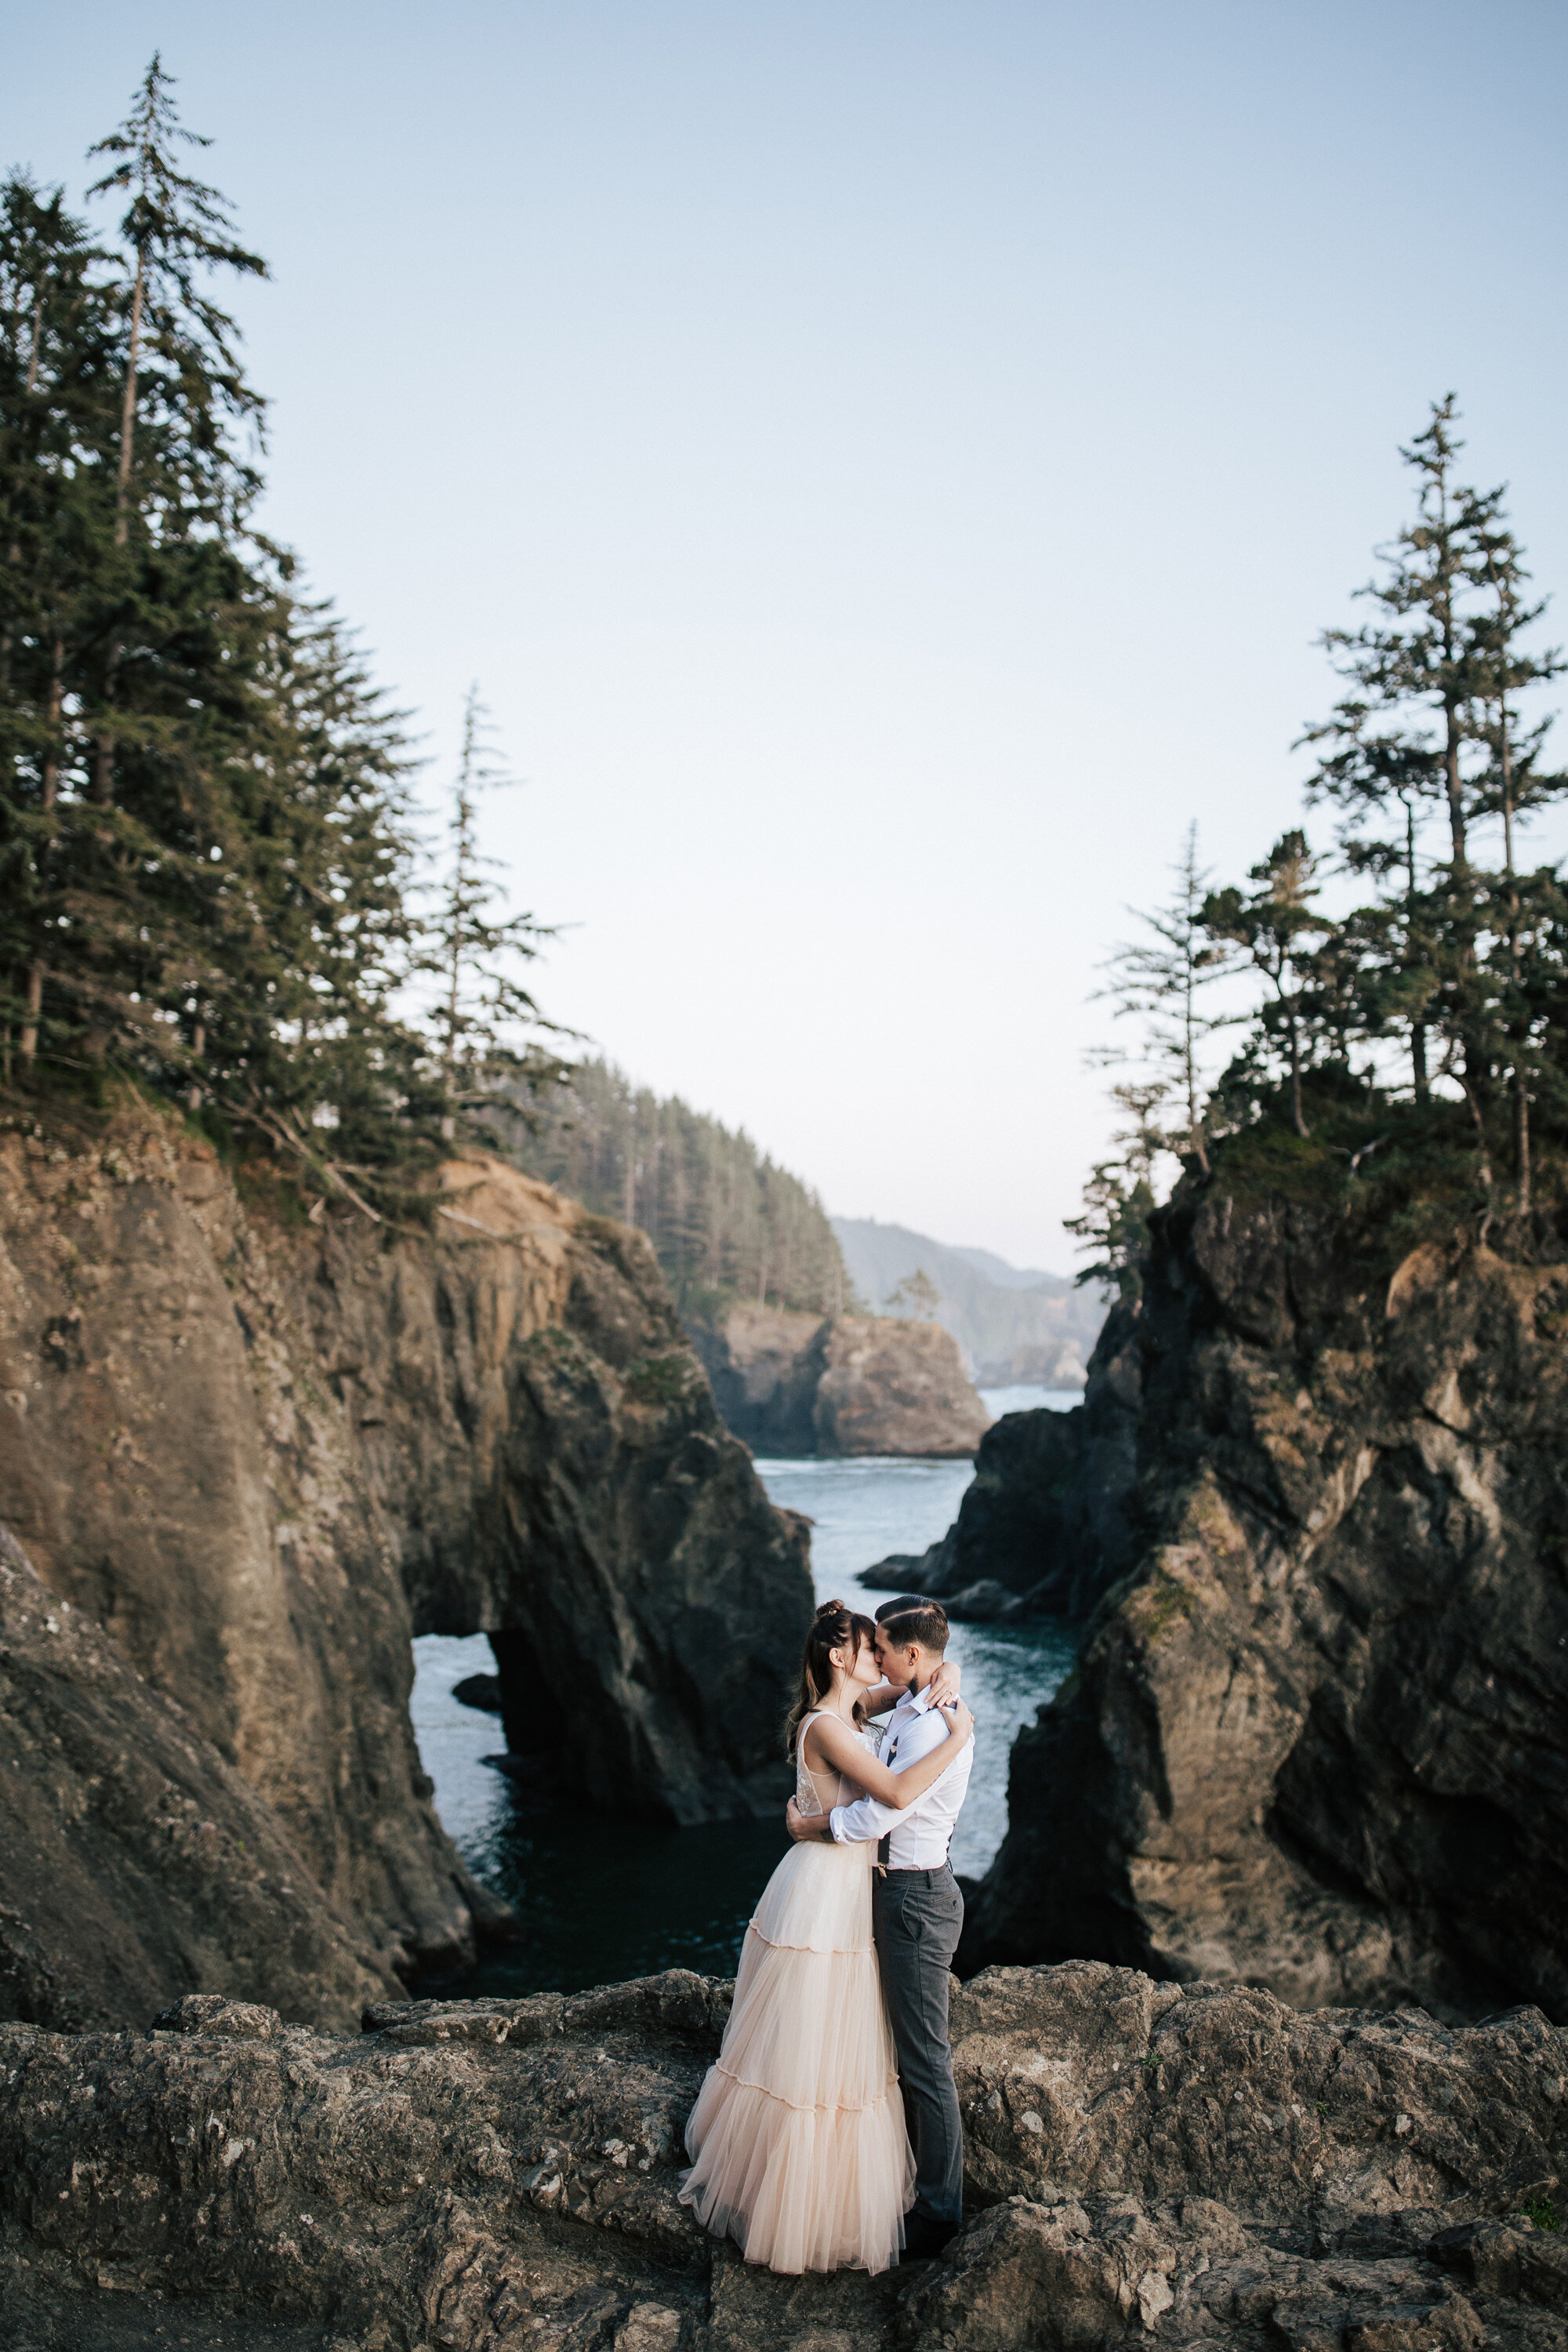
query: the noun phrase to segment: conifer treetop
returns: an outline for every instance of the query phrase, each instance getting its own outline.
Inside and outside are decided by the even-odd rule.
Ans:
[[[242,274],[267,278],[268,263],[235,240],[232,209],[217,189],[179,172],[174,160],[178,144],[206,148],[212,140],[181,124],[173,93],[176,85],[155,50],[124,123],[89,149],[89,161],[100,155],[116,158],[110,170],[87,191],[90,198],[126,191],[132,199],[121,224],[121,236],[151,268],[163,271],[219,346],[234,331],[234,322],[199,294],[195,276],[195,268],[230,267]]]

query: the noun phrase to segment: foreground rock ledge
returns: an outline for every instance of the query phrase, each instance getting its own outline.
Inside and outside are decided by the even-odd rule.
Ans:
[[[48,2318],[26,2341],[95,2342],[93,2312],[146,2296],[184,2334],[203,2296],[235,2344],[265,2315],[312,2325],[336,2352],[868,2352],[1224,2344],[1266,2352],[1479,2352],[1484,2345],[1551,2352],[1568,2345],[1568,2243],[1552,2229],[1568,2144],[1568,2034],[1529,2009],[1454,2031],[1416,2011],[1294,2013],[1259,1990],[1165,1984],[1098,1963],[988,1970],[954,2000],[955,2055],[965,2116],[970,2220],[944,2259],[886,2276],[784,2281],[750,2269],[696,2229],[678,2200],[681,2126],[728,2011],[730,1986],[679,1970],[574,1997],[374,2006],[360,2039],[285,2026],[269,2009],[190,1995],[143,2034],[60,2036],[23,2025],[0,2026],[0,2336],[16,2341],[16,2313]]]

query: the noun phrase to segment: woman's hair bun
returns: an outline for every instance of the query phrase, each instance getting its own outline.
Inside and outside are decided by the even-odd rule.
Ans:
[[[816,1621],[820,1621],[826,1617],[845,1613],[845,1605],[840,1600],[833,1599],[819,1604],[816,1612]]]

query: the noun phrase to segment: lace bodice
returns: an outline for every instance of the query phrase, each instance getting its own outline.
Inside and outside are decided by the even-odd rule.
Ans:
[[[797,1738],[796,1754],[797,1768],[796,1801],[801,1814],[818,1815],[852,1801],[866,1792],[847,1776],[835,1772],[815,1771],[806,1765],[805,1757],[808,1727],[827,1710],[818,1710],[803,1719]],[[879,1726],[856,1727],[853,1734],[858,1743],[873,1758],[879,1753],[883,1727]]]

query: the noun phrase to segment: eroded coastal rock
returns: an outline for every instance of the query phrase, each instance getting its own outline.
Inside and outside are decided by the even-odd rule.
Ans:
[[[242,1199],[208,1142],[134,1102],[108,1120],[28,1120],[0,1134],[0,1509],[46,1586],[183,1712],[190,1732],[256,1793],[331,1916],[354,1923],[365,1968],[450,1968],[473,1956],[476,1932],[505,1930],[506,1907],[474,1884],[435,1816],[407,1717],[413,1632],[491,1633],[518,1740],[549,1745],[596,1800],[690,1822],[777,1801],[776,1725],[811,1601],[804,1529],[770,1507],[743,1449],[722,1426],[643,1236],[597,1219],[485,1154],[447,1162],[426,1223],[376,1223],[347,1208],[313,1213],[264,1180]],[[50,1967],[56,1948],[8,1892],[9,1857],[0,1853],[0,1893]],[[296,1984],[281,1963],[273,2004],[294,2010]],[[260,1991],[276,1940],[257,1943]]]
[[[728,1426],[754,1451],[775,1456],[810,1455],[817,1450],[814,1409],[823,1368],[821,1349],[815,1345],[825,1327],[823,1317],[743,1300],[731,1305],[720,1321],[689,1317],[684,1326],[709,1375],[716,1401]]]
[[[1141,1311],[1113,1312],[1092,1365],[1079,1463],[1058,1504],[1064,1606],[1092,1606],[1079,1670],[1013,1750],[1009,1833],[973,1909],[966,1961],[1053,1958],[1087,1951],[1170,1977],[1259,1982],[1301,2005],[1414,2000],[1454,2018],[1527,2000],[1568,2020],[1568,1262],[1550,1224],[1519,1260],[1461,1241],[1425,1243],[1390,1267],[1335,1211],[1231,1197],[1217,1184],[1161,1213]]]
[[[195,1989],[250,2000],[266,1994],[292,2019],[348,2029],[367,2000],[398,1994],[392,1956],[329,1904],[276,1815],[173,1701],[144,1681],[99,1626],[40,1582],[7,1530],[0,1531],[0,2015],[72,2032],[143,2019]]]
[[[944,2256],[874,2281],[851,2273],[784,2281],[713,2242],[677,2201],[685,2116],[717,2044],[730,1987],[679,1971],[575,1997],[371,2007],[363,2037],[307,2032],[259,2006],[193,1996],[139,2034],[55,2036],[32,2027],[0,2027],[0,2315],[37,2341],[89,2341],[95,2314],[110,2302],[136,2311],[151,2341],[175,2314],[238,2312],[245,2321],[314,2323],[323,2352],[1025,2352],[1025,2347],[1235,2347],[1237,2352],[1558,2352],[1568,2338],[1568,2255],[1555,2229],[1560,2180],[1568,2161],[1568,2051],[1563,2033],[1529,2008],[1458,2032],[1418,2012],[1289,2011],[1257,1989],[1182,1985],[1090,1963],[987,1972],[953,2001],[954,2054],[966,2133],[966,2225]],[[75,2333],[45,2336],[63,2312]]]
[[[1043,1408],[1005,1415],[984,1433],[975,1459],[974,1477],[962,1497],[957,1518],[942,1538],[920,1555],[892,1554],[861,1573],[860,1583],[873,1590],[919,1592],[939,1598],[955,1621],[1011,1622],[1036,1613],[1080,1614],[1079,1595],[1097,1591],[1096,1566],[1069,1515],[1075,1513],[1083,1464],[1086,1407],[1064,1412]]]
[[[887,1317],[817,1317],[742,1301],[731,1308],[719,1325],[694,1319],[687,1325],[729,1426],[756,1451],[774,1454],[814,1454],[835,1457],[885,1454],[963,1458],[974,1454],[990,1417],[967,1375],[957,1342],[938,1325]]]

